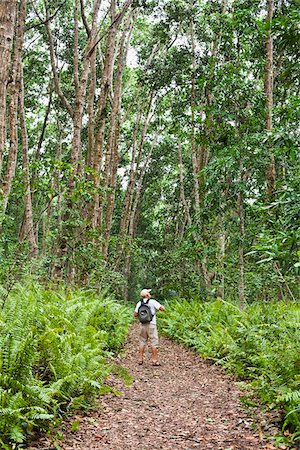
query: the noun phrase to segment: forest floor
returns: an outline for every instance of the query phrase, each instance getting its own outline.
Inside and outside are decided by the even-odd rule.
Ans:
[[[242,450],[275,449],[270,438],[264,437],[274,435],[279,431],[275,424],[279,419],[276,415],[260,412],[258,408],[248,409],[239,400],[249,394],[244,389],[220,368],[200,358],[196,353],[165,337],[161,337],[159,354],[161,366],[155,367],[151,366],[150,353],[146,353],[146,357],[143,365],[139,367],[137,359],[138,335],[138,324],[131,328],[126,342],[124,356],[116,362],[127,369],[134,379],[133,383],[128,387],[118,376],[110,375],[107,384],[119,392],[119,396],[110,392],[99,399],[99,409],[77,415],[66,421],[60,429],[62,440],[57,441],[58,446],[53,446],[48,438],[44,437],[27,448],[42,450],[58,449],[67,450],[154,450],[158,449],[169,450]],[[289,448],[281,445],[281,449]]]

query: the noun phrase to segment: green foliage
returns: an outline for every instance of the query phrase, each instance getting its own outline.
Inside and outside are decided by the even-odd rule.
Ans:
[[[252,384],[259,392],[262,399],[272,407],[281,407],[286,411],[285,427],[290,427],[294,433],[294,439],[300,436],[300,409],[299,405],[300,393],[300,361],[299,357],[300,339],[299,321],[300,317],[300,307],[298,303],[286,302],[260,303],[256,302],[246,307],[242,310],[233,303],[218,300],[210,302],[180,300],[170,303],[164,316],[161,320],[162,326],[165,333],[191,347],[195,348],[200,355],[211,359],[221,365],[241,379],[251,380]]]
[[[130,322],[128,311],[111,299],[98,296],[91,291],[78,291],[48,290],[36,285],[28,283],[23,286],[17,286],[7,299],[0,314],[0,386],[1,404],[0,433],[2,442],[8,444],[24,442],[35,427],[44,430],[59,416],[70,409],[87,406],[99,392],[111,368],[107,358],[120,350]]]

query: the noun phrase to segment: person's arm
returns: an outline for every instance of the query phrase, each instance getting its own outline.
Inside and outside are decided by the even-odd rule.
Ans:
[[[165,310],[165,307],[158,302],[159,301],[153,300],[154,302],[154,306],[157,312],[158,310],[163,311]]]
[[[142,302],[138,302],[135,309],[134,313],[134,317],[138,317],[138,310],[141,303]]]

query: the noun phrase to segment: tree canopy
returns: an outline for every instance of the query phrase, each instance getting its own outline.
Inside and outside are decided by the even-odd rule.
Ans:
[[[299,293],[300,248],[299,130],[299,0],[190,0],[121,0],[68,0],[64,2],[43,0],[2,0],[0,7],[0,96],[1,254],[0,275],[2,284],[9,284],[23,273],[32,273],[42,279],[64,280],[75,285],[110,286],[123,298],[130,298],[140,286],[155,286],[162,296],[229,297],[239,299],[241,304],[258,299],[294,299]]]

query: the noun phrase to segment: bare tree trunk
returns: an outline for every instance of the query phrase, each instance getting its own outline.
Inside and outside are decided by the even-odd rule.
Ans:
[[[0,175],[2,170],[3,154],[6,138],[6,113],[7,89],[11,59],[12,48],[15,25],[17,4],[17,0],[2,0],[0,3],[0,62],[1,60],[0,69]]]
[[[115,85],[111,115],[107,151],[108,158],[107,165],[108,186],[107,201],[107,205],[105,227],[103,245],[103,249],[102,253],[104,258],[107,258],[110,234],[112,223],[113,213],[115,202],[117,171],[120,159],[118,145],[120,129],[120,115],[121,105],[122,83],[123,76],[129,45],[129,43],[132,31],[132,24],[129,28],[130,19],[132,18],[128,17],[128,21],[122,36],[119,56],[118,61],[118,67]]]
[[[127,215],[129,210],[130,196],[131,184],[135,183],[134,182],[134,170],[136,154],[137,137],[142,116],[142,109],[140,109],[137,114],[137,117],[135,122],[135,126],[132,139],[131,146],[132,147],[131,160],[129,172],[129,178],[126,191],[125,196],[123,207],[123,211],[121,216],[120,227],[120,231],[119,234],[121,241],[126,234],[127,228],[126,230]]]
[[[75,0],[74,17],[74,54],[73,58],[74,62],[74,83],[76,96],[75,101],[75,105],[73,119],[73,127],[74,129],[72,143],[72,156],[71,160],[75,175],[78,174],[80,169],[80,163],[82,159],[81,138],[82,122],[84,110],[89,70],[94,59],[95,58],[96,48],[92,51],[91,50],[94,46],[96,39],[97,31],[96,27],[98,14],[101,2],[101,0],[96,0],[94,3],[92,25],[89,34],[89,39],[83,57],[83,62],[81,74],[79,77],[79,47],[78,24],[79,0]]]
[[[109,30],[103,72],[102,77],[100,94],[98,104],[98,108],[96,121],[98,126],[96,133],[93,159],[94,163],[95,179],[95,187],[97,192],[94,197],[94,201],[92,219],[92,227],[95,228],[102,224],[102,216],[103,212],[102,197],[99,193],[103,153],[105,126],[107,118],[107,105],[112,79],[115,50],[115,43],[117,28],[114,24],[116,13],[116,4],[115,0],[111,0],[111,20],[112,24]]]
[[[59,169],[56,169],[53,174],[53,188],[57,195],[57,203],[56,207],[57,215],[57,222],[56,226],[60,236],[62,233],[62,195],[60,181],[60,174]],[[53,261],[51,269],[51,276],[56,280],[61,277],[62,267],[63,269],[60,259],[61,256],[59,247],[54,249],[54,253],[59,257]],[[59,129],[59,137],[57,145],[56,154],[56,158],[59,163],[62,158],[62,131],[60,123],[58,121],[57,126],[58,131]],[[47,222],[46,231],[48,231],[51,221],[52,215],[52,211],[53,197],[50,202],[47,214]]]
[[[138,220],[138,207],[140,203],[142,189],[143,185],[143,181],[148,167],[151,160],[152,152],[152,148],[141,171],[136,191],[136,193],[132,209],[130,215],[129,219],[128,234],[128,244],[127,251],[124,258],[124,277],[127,282],[126,288],[124,293],[124,297],[127,301],[128,297],[128,287],[129,279],[131,274],[132,254],[132,245],[135,231],[137,226]]]
[[[183,169],[182,152],[182,148],[181,143],[179,143],[178,148],[179,166],[180,186],[180,198],[184,208],[185,214],[185,223],[186,221],[190,227],[192,223],[192,222],[188,205],[185,196],[184,184]]]
[[[131,164],[130,171],[129,180],[126,191],[125,198],[121,220],[120,227],[120,232],[121,242],[126,234],[127,236],[130,217],[130,213],[132,206],[135,184],[136,182],[142,156],[143,149],[145,137],[147,132],[150,121],[150,113],[154,98],[154,93],[152,92],[149,100],[140,139],[138,153],[135,159],[135,151],[133,150]],[[137,142],[133,142],[133,149],[136,149],[135,148]]]
[[[38,253],[38,248],[37,243],[35,238],[33,218],[32,203],[32,199],[30,181],[29,163],[28,150],[28,136],[25,118],[24,97],[24,86],[22,70],[21,68],[21,78],[20,101],[20,119],[22,136],[23,164],[23,179],[24,183],[25,205],[25,238],[28,240],[30,252],[30,257],[36,257]]]
[[[61,271],[68,261],[68,271],[71,278],[75,276],[69,254],[72,247],[70,243],[71,239],[75,239],[75,231],[69,220],[71,212],[74,208],[72,200],[72,193],[74,189],[76,178],[82,171],[82,158],[81,139],[82,123],[85,105],[88,77],[91,63],[90,60],[96,50],[95,44],[97,37],[97,24],[98,16],[101,0],[95,0],[93,4],[92,19],[91,28],[88,29],[88,37],[85,49],[81,58],[82,62],[80,71],[79,58],[79,0],[76,0],[74,6],[74,25],[73,58],[73,80],[75,92],[74,107],[69,102],[62,90],[59,79],[57,68],[54,41],[50,25],[50,17],[49,13],[48,0],[45,0],[46,10],[46,25],[48,37],[51,63],[55,89],[63,105],[69,113],[73,123],[73,130],[71,159],[72,173],[68,181],[68,188],[65,197],[65,209],[63,217],[65,225],[59,238],[58,253],[58,258],[64,261],[59,269],[59,264],[56,264],[55,272],[57,277],[59,277],[59,270]],[[83,7],[83,3],[81,3],[81,14],[85,18]]]
[[[194,190],[195,211],[196,215],[200,208],[199,185],[199,179],[198,181],[199,171],[196,149],[195,138],[195,117],[196,95],[196,91],[195,87],[196,79],[196,61],[195,48],[194,23],[192,19],[190,30],[192,50],[192,72],[191,103],[191,119],[192,123],[191,138],[191,152],[193,172]]]
[[[246,300],[245,291],[245,280],[244,273],[245,275],[244,254],[244,250],[245,228],[244,205],[244,200],[242,192],[239,190],[237,198],[237,205],[239,221],[239,248],[238,252],[239,256],[239,301],[242,308],[245,304]],[[243,161],[241,157],[240,166],[240,170],[239,181],[244,180],[243,165]]]
[[[53,75],[54,87],[57,94],[61,102],[68,112],[72,118],[74,113],[72,107],[63,92],[61,88],[58,74],[55,50],[55,46],[53,37],[51,29],[51,18],[49,13],[49,9],[48,0],[44,0],[45,4],[46,14],[46,22],[45,22],[48,39],[51,66]]]
[[[88,141],[87,156],[86,163],[89,168],[93,167],[94,161],[93,161],[95,141],[95,112],[94,108],[95,96],[97,81],[97,65],[96,67],[97,59],[97,52],[95,51],[91,57],[90,66],[90,81],[89,85],[88,106]]]
[[[238,202],[239,224],[240,235],[239,252],[239,297],[240,303],[242,306],[245,302],[245,292],[244,271],[245,271],[244,266],[244,257],[243,240],[245,235],[244,220],[244,204],[243,197],[241,193],[239,193],[238,196]]]
[[[225,291],[225,278],[224,273],[225,267],[224,263],[225,259],[226,239],[226,233],[224,225],[223,219],[221,225],[222,227],[219,238],[219,272],[220,270],[219,279],[218,296],[223,299],[224,299]]]
[[[50,84],[49,98],[48,102],[44,119],[42,127],[42,129],[35,154],[35,162],[37,162],[40,160],[42,147],[44,140],[46,130],[50,113],[51,111],[52,100],[53,92],[51,82]],[[32,183],[33,185],[34,181],[38,175],[38,169],[36,168],[33,173],[32,176]]]
[[[20,88],[20,81],[22,57],[22,52],[24,40],[25,23],[27,2],[24,0],[21,3],[18,13],[16,29],[12,71],[12,81],[10,87],[10,108],[9,112],[10,118],[9,126],[10,136],[10,145],[7,166],[2,188],[3,194],[3,212],[5,212],[7,207],[9,196],[11,191],[12,183],[15,174],[17,157],[18,141],[18,104]]]
[[[81,152],[81,140],[82,120],[84,111],[88,77],[91,61],[96,50],[95,44],[97,32],[97,19],[100,6],[102,0],[95,0],[92,15],[92,24],[89,33],[89,37],[82,59],[82,66],[81,73],[79,73],[79,23],[78,19],[79,13],[79,0],[76,0],[74,6],[74,34],[73,57],[73,64],[74,68],[73,77],[75,92],[75,96],[74,107],[72,107],[62,91],[59,80],[56,64],[56,59],[53,35],[50,26],[50,18],[47,0],[45,0],[46,6],[46,25],[47,29],[52,69],[55,89],[60,99],[72,118],[73,126],[71,164],[73,168],[74,175],[78,174],[82,157]],[[73,178],[69,181],[71,190],[74,182]]]
[[[213,280],[214,280],[215,276],[215,272],[208,269],[208,257],[209,256],[205,255],[200,264],[201,264],[201,268],[200,268],[203,275],[204,280],[206,288],[209,289],[211,289]]]
[[[266,107],[266,130],[271,133],[273,128],[272,120],[273,98],[273,44],[272,27],[272,23],[274,8],[274,0],[267,0],[268,11],[267,14],[267,24],[268,28],[267,32],[266,49],[265,85]],[[276,175],[275,160],[271,143],[268,147],[270,161],[268,166],[266,175],[267,181],[267,193],[270,197],[275,191]]]

